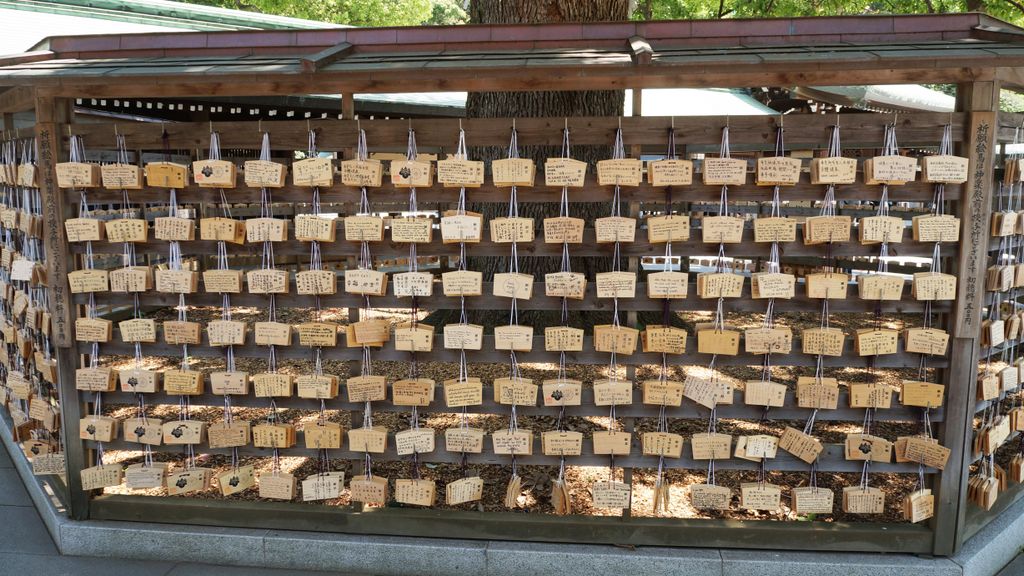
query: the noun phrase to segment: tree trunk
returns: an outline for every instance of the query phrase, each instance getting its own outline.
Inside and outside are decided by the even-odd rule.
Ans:
[[[467,117],[503,117],[508,118],[598,116],[619,116],[623,113],[624,91],[492,92],[469,93],[467,101]],[[472,24],[525,24],[571,22],[620,21],[629,19],[630,0],[471,0],[469,13]],[[560,259],[519,256],[519,271],[534,274],[535,281],[542,281],[545,273],[556,271],[560,268]],[[520,216],[535,218],[539,236],[543,218],[558,215],[558,205],[554,203],[532,203],[519,205]],[[468,267],[483,272],[486,280],[490,280],[495,272],[508,271],[508,258],[469,258]],[[610,157],[611,143],[606,146],[572,146],[571,156],[593,165],[598,160]],[[609,204],[571,204],[571,215],[586,220],[590,225],[597,218],[610,214]],[[611,260],[589,259],[573,259],[573,269],[592,276],[595,272],[611,269]],[[519,147],[521,157],[531,158],[541,167],[546,157],[561,155],[561,149],[548,147]],[[507,147],[473,148],[472,158],[489,161],[507,156]],[[484,214],[485,219],[507,215],[508,204],[478,204],[470,208]],[[507,322],[507,315],[489,311],[475,315],[475,321],[487,325]],[[536,314],[524,313],[519,316],[524,325],[543,320]],[[570,194],[584,194],[584,190],[570,190]]]

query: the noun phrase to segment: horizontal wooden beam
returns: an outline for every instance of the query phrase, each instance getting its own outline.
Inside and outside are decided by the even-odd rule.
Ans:
[[[27,111],[33,109],[35,104],[35,90],[29,86],[16,86],[0,93],[0,113],[13,113]]]
[[[319,70],[343,58],[354,51],[354,44],[343,42],[301,59],[301,63],[303,71],[311,73]]]

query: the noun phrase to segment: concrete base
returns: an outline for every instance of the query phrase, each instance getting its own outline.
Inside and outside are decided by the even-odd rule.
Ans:
[[[720,549],[642,547],[634,549],[603,545],[574,545],[332,534],[328,533],[187,526],[153,523],[67,520],[52,493],[32,472],[25,459],[14,457],[15,467],[59,550],[63,555],[165,561],[188,561],[224,565],[329,571],[386,576],[447,576],[455,573],[482,576],[517,574],[544,575],[639,574],[647,576],[675,575],[683,571],[689,576],[938,576],[994,576],[1017,557],[1024,545],[1024,499],[1013,506],[965,545],[963,551],[953,558],[922,558],[912,555],[840,553],[784,552]],[[0,436],[12,455],[18,451],[6,426],[0,426]]]

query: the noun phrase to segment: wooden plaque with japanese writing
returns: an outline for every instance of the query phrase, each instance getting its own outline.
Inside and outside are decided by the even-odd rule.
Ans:
[[[357,187],[378,187],[382,186],[383,167],[380,160],[372,159],[362,160],[355,159],[340,162],[341,181],[343,185]]]
[[[390,166],[391,183],[397,188],[429,187],[433,184],[434,168],[432,163],[427,161],[400,159],[391,161]]]
[[[275,162],[262,160],[246,160],[243,165],[245,186],[257,188],[280,188],[284,186],[287,172],[287,167],[283,164]]]
[[[705,157],[703,161],[702,170],[703,183],[706,185],[742,185],[746,184],[747,178],[747,163],[745,159]]]
[[[533,160],[520,158],[508,158],[495,160],[491,163],[492,179],[495,186],[499,187],[518,186],[533,186],[536,173],[536,169]]]
[[[309,187],[328,187],[332,185],[334,180],[332,159],[316,157],[297,161],[292,164],[292,181],[294,186]]]
[[[101,180],[104,188],[111,190],[134,190],[141,189],[143,180],[141,167],[131,164],[114,163],[112,164],[105,164],[100,166]]]
[[[150,187],[181,189],[185,187],[188,181],[188,167],[184,165],[170,162],[152,162],[145,165],[146,184]]]
[[[759,186],[791,186],[799,183],[802,164],[799,158],[779,156],[761,157],[756,160],[755,183]]]
[[[865,185],[878,185],[882,184],[895,185],[902,185],[915,180],[918,164],[917,158],[897,155],[887,155],[865,159],[863,167]]]
[[[155,277],[155,288],[157,292],[181,294],[190,294],[196,292],[198,288],[198,280],[199,276],[198,272],[190,270],[156,270]]]
[[[642,161],[638,159],[621,158],[623,159],[611,159],[601,160],[597,162],[597,172],[598,184],[602,186],[610,186],[615,185],[619,186],[632,187],[639,186],[642,181]]]
[[[647,163],[647,180],[653,187],[674,186],[692,185],[693,173],[693,162],[688,160],[674,159],[669,159],[651,161]]]
[[[585,162],[568,158],[551,157],[546,159],[544,164],[545,186],[562,188],[560,187],[578,188],[583,187],[585,183],[588,164]]]
[[[198,186],[208,188],[234,188],[236,184],[237,168],[234,163],[226,160],[216,160],[209,159],[194,161],[192,165],[193,178]]]
[[[201,332],[202,328],[200,324],[196,322],[182,321],[164,321],[162,325],[165,343],[174,345],[195,344],[197,345],[201,343]]]
[[[202,240],[219,241],[223,241],[238,244],[244,244],[246,236],[245,222],[241,220],[237,220],[229,218],[214,217],[200,219],[200,237]]]

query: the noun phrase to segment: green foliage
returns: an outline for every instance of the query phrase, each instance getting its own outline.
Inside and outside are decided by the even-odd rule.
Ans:
[[[1016,0],[638,0],[633,17],[637,19],[685,19],[783,17],[883,14],[914,14],[980,11],[1015,24],[1024,24],[1024,1]]]
[[[289,0],[182,0],[189,3],[208,5],[341,24],[366,27],[393,26],[407,26],[427,24],[460,24],[468,20],[459,0],[307,0],[300,2]]]

